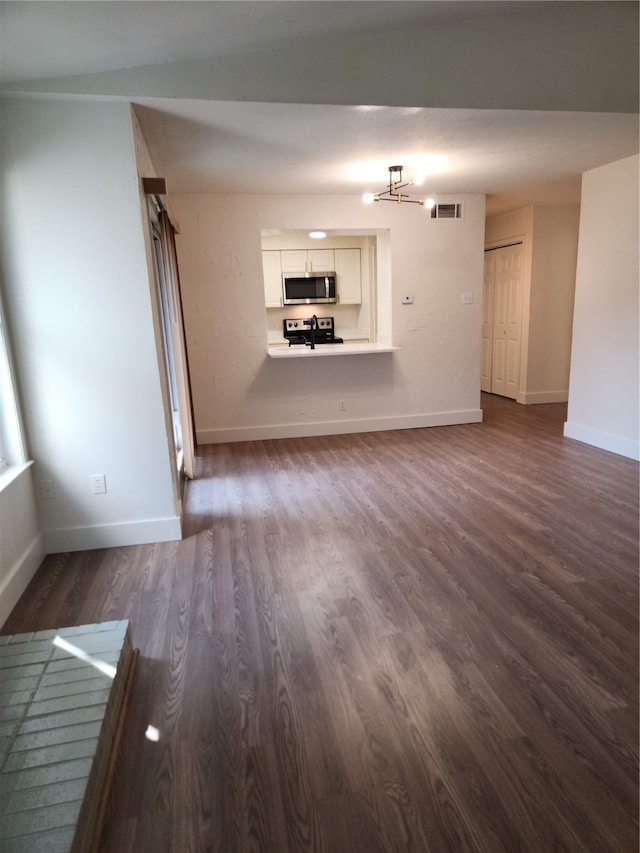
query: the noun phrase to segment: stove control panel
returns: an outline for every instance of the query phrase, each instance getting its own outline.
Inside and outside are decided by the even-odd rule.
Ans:
[[[286,319],[284,322],[284,329],[285,333],[300,333],[311,330],[312,318],[302,318],[298,319]],[[334,317],[318,317],[313,329],[325,331],[334,331]]]
[[[283,336],[290,346],[308,346],[314,349],[316,345],[343,343],[343,339],[335,336],[334,329],[334,317],[318,317],[314,316],[310,318],[299,318],[283,319]]]

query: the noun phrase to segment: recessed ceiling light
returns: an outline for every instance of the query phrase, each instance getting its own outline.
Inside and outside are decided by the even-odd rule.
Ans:
[[[316,230],[314,231],[310,231],[309,233],[309,237],[315,239],[322,239],[326,237],[326,232],[320,230]]]

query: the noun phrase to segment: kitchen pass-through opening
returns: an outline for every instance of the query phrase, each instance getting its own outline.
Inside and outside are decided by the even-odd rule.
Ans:
[[[362,344],[391,343],[390,260],[389,256],[390,236],[387,230],[364,232],[324,229],[326,236],[320,240],[309,237],[308,230],[263,229],[261,235],[265,312],[269,347],[290,346],[296,330],[302,331],[294,342],[300,345],[313,329],[315,343],[340,342]],[[292,300],[290,282],[296,281],[298,293],[306,298]],[[322,298],[315,298],[313,293],[320,293]],[[314,317],[322,319],[321,323],[315,322]]]

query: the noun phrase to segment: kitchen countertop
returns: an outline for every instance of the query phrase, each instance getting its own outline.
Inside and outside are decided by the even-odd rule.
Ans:
[[[399,350],[399,347],[378,343],[347,343],[341,344],[319,344],[313,350],[309,347],[300,345],[289,347],[285,345],[273,345],[268,347],[267,354],[269,358],[305,358],[321,356],[360,355],[378,353],[389,353]]]

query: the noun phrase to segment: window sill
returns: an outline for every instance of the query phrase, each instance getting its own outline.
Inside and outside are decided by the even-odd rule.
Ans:
[[[16,480],[33,465],[33,461],[26,461],[28,462],[8,466],[1,471],[0,472],[0,493],[9,487],[10,484]]]

